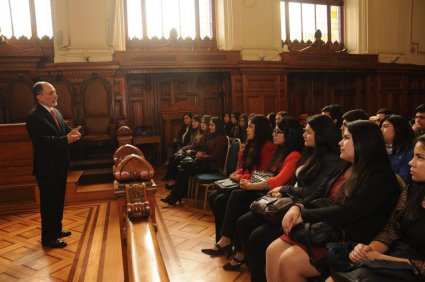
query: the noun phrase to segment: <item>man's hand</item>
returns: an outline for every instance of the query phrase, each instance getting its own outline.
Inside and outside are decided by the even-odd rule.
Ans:
[[[81,133],[79,131],[81,128],[81,126],[79,126],[70,131],[67,135],[68,144],[74,143],[74,142],[78,141],[81,137]]]

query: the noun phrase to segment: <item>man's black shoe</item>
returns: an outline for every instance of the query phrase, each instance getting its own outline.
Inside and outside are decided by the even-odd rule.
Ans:
[[[72,234],[70,230],[64,230],[60,232],[58,236],[58,238],[68,237],[72,235],[70,234]]]
[[[67,243],[63,241],[57,239],[57,240],[48,241],[46,242],[42,242],[42,246],[44,247],[57,248],[63,248],[67,246]]]

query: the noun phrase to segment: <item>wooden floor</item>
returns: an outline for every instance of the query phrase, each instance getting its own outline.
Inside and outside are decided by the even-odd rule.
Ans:
[[[40,242],[40,217],[38,211],[29,211],[24,213],[0,215],[0,281],[123,281],[123,274],[118,222],[117,206],[114,200],[66,206],[63,223],[65,228],[72,230],[72,236],[66,239],[68,247],[64,249],[56,249],[42,248]],[[214,220],[210,211],[204,213],[199,202],[196,206],[193,199],[185,199],[181,205],[170,207],[158,200],[168,194],[161,180],[163,173],[163,168],[158,168],[155,177],[159,186],[157,194],[157,208],[158,238],[161,250],[171,281],[250,281],[249,273],[246,267],[242,268],[242,272],[228,272],[223,270],[222,266],[226,261],[225,257],[212,258],[202,253],[201,249],[213,246],[215,238]]]

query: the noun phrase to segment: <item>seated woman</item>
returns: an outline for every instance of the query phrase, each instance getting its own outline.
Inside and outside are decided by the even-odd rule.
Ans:
[[[167,151],[167,160],[166,164],[168,165],[169,159],[173,156],[175,152],[179,150],[180,148],[189,144],[190,139],[190,135],[192,118],[192,114],[190,113],[184,113],[183,116],[183,123],[180,130],[178,134],[168,146]]]
[[[326,248],[313,248],[313,255],[317,263],[313,266],[310,262],[305,246],[294,241],[288,236],[292,228],[296,225],[303,222],[327,222],[338,228],[344,229],[344,240],[358,242],[368,242],[375,237],[387,222],[400,194],[400,189],[386,152],[383,138],[378,126],[368,121],[356,121],[347,124],[340,145],[340,158],[347,163],[339,167],[325,179],[318,189],[311,195],[289,209],[282,222],[284,234],[269,246],[266,253],[266,273],[268,281],[305,281],[307,278],[327,274],[327,266],[325,262]],[[314,199],[322,198],[324,196],[330,198],[334,204],[327,207],[313,208],[311,204]]]
[[[170,194],[165,198],[160,200],[174,206],[178,200],[180,203],[182,199],[187,193],[188,182],[190,175],[203,172],[218,172],[219,168],[223,168],[227,149],[227,139],[224,135],[224,130],[223,121],[217,117],[212,117],[209,124],[209,136],[205,143],[205,150],[196,152],[195,156],[196,169],[192,168],[188,170],[183,168],[177,171],[176,182]]]
[[[244,256],[236,228],[236,223],[240,216],[246,213],[250,210],[250,204],[256,199],[262,196],[275,187],[288,183],[293,176],[296,165],[301,157],[301,152],[303,148],[302,128],[298,121],[290,117],[285,117],[277,125],[273,133],[273,138],[274,142],[277,146],[270,165],[269,170],[274,176],[268,177],[267,179],[257,182],[252,182],[247,179],[240,179],[240,189],[233,190],[226,206],[225,214],[221,231],[221,236],[214,248],[201,250],[205,253],[213,256],[227,254],[231,253],[233,243],[236,253],[230,262],[224,265],[224,270],[235,270],[239,269],[244,261]]]
[[[223,115],[224,129],[225,135],[229,137],[231,137],[232,123],[231,125],[230,117],[231,113],[229,112],[225,112]]]
[[[349,259],[354,262],[364,262],[376,260],[375,262],[379,264],[383,272],[376,269],[371,269],[364,267],[354,270],[353,276],[358,276],[360,282],[363,277],[367,277],[374,281],[387,281],[391,279],[399,281],[425,281],[425,169],[425,134],[417,138],[414,148],[414,154],[413,158],[410,162],[410,170],[413,183],[404,190],[390,220],[380,234],[369,245],[359,244],[349,253]],[[392,269],[385,261],[399,262],[408,264],[413,269]],[[331,278],[326,281],[333,281]]]
[[[415,135],[408,120],[401,116],[397,115],[385,116],[381,122],[381,129],[392,166],[394,170],[406,183],[410,182],[409,162],[413,156],[413,150],[412,143]]]
[[[306,127],[303,135],[305,147],[302,160],[298,165],[295,175],[292,180],[290,185],[280,186],[267,193],[272,196],[279,197],[289,194],[297,196],[299,198],[303,198],[309,195],[316,189],[331,170],[335,167],[339,160],[339,148],[338,143],[340,139],[340,134],[334,130],[334,125],[332,121],[329,117],[322,115],[317,115],[308,119]],[[251,281],[266,281],[265,268],[265,257],[267,246],[281,234],[281,226],[272,224],[252,212],[248,212],[239,218],[237,225],[238,232],[242,245],[243,252],[246,256],[251,275]]]
[[[189,144],[183,147],[176,153],[171,157],[169,158],[166,172],[164,178],[166,180],[174,180],[177,172],[177,167],[179,163],[185,155],[188,155],[188,150],[192,148],[194,144],[195,140],[198,141],[200,140],[196,138],[203,133],[200,123],[201,119],[199,115],[194,115],[192,118],[192,126],[190,134],[190,140]],[[164,185],[168,190],[174,185],[174,181],[170,181]]]
[[[248,119],[248,115],[244,113],[240,115],[238,123],[239,129],[239,133],[237,138],[239,138],[241,142],[241,143],[245,144],[247,140],[247,133]]]
[[[233,112],[231,115],[231,133],[229,137],[234,138],[238,138],[239,134],[239,126],[238,122],[239,122],[240,113],[238,112]]]
[[[253,170],[266,171],[273,156],[275,146],[272,141],[272,133],[271,129],[268,125],[266,118],[262,115],[255,115],[248,121],[247,136],[247,142],[244,148],[240,153],[242,153],[241,160],[242,165],[240,169],[231,174],[229,178],[237,183],[242,179],[249,179]],[[216,231],[216,243],[221,238],[221,229],[228,200],[230,196],[230,190],[218,189],[211,193],[208,197],[209,204],[214,215]]]

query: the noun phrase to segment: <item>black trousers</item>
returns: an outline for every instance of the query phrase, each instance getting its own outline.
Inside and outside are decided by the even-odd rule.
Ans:
[[[242,251],[242,248],[236,226],[236,224],[239,218],[250,210],[250,206],[253,201],[261,196],[265,193],[261,191],[246,190],[240,189],[236,189],[232,191],[227,204],[222,226],[221,231],[221,235],[231,238],[233,242],[236,251]]]
[[[251,281],[266,281],[265,267],[266,259],[266,250],[269,245],[283,233],[281,225],[275,225],[268,222],[251,212],[248,212],[240,217],[237,223],[237,228],[243,251],[247,260],[251,275]]]
[[[40,206],[41,220],[42,234],[41,236],[42,242],[46,242],[56,240],[59,234],[62,230],[62,223],[66,186],[67,173],[66,171],[60,175],[55,175],[54,177],[36,176],[40,194]]]
[[[218,242],[221,236],[221,231],[224,218],[226,210],[228,200],[229,200],[232,190],[224,189],[220,189],[213,191],[208,197],[208,201],[212,211],[215,219],[216,241],[217,242]]]

